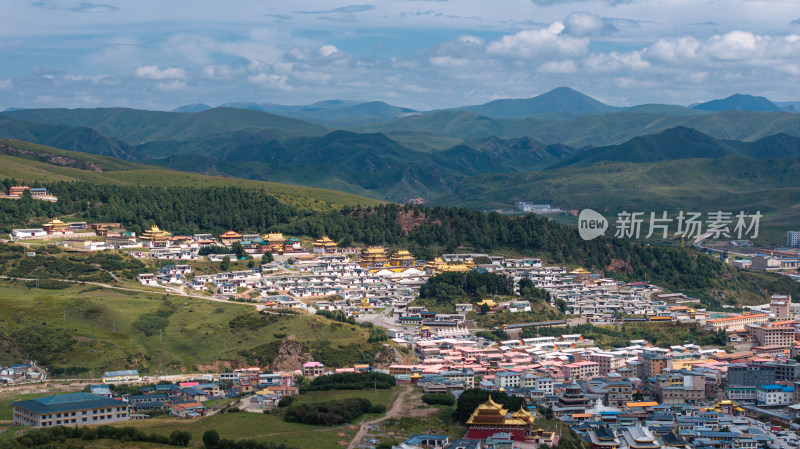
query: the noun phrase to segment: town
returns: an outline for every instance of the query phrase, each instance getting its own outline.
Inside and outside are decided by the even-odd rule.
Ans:
[[[403,249],[341,247],[326,236],[307,242],[275,232],[264,235],[239,233],[175,235],[153,226],[138,237],[117,223],[66,223],[54,218],[39,229],[14,229],[11,237],[18,242],[47,241],[74,251],[121,250],[138,259],[164,260],[157,272],[137,274],[135,281],[144,286],[252,302],[265,314],[289,310],[309,314],[332,313],[385,328],[392,344],[411,350],[416,363],[379,366],[326,367],[319,361],[307,361],[291,371],[275,372],[252,366],[219,373],[172,375],[141,375],[135,370],[110,371],[83,392],[14,402],[14,425],[40,427],[104,423],[138,420],[165,413],[179,419],[192,419],[216,412],[212,402],[238,397],[240,408],[258,413],[278,407],[283,399],[300,395],[300,381],[333,375],[377,373],[392,376],[397,384],[417,387],[425,394],[449,395],[456,399],[474,389],[524,398],[523,408],[513,411],[490,398],[478,406],[466,421],[464,438],[450,440],[448,435],[414,434],[398,445],[404,449],[423,447],[557,447],[564,431],[544,431],[536,423],[551,415],[577,434],[590,448],[797,448],[800,417],[800,307],[789,295],[773,295],[769,303],[745,307],[745,313],[706,310],[698,300],[643,281],[623,283],[586,270],[544,265],[538,258],[510,258],[489,254],[446,254],[426,262]],[[628,340],[623,346],[603,347],[580,333],[559,333],[557,329],[589,324],[619,326],[641,323],[656,326],[690,326],[725,337],[721,344],[701,346],[692,341],[661,347],[643,339]],[[443,274],[491,273],[512,281],[513,294],[499,297],[488,295],[476,303],[453,303],[453,310],[435,311],[419,304],[420,290],[430,279]],[[547,293],[546,307],[561,311],[562,318],[531,322],[510,322],[488,330],[482,317],[531,312],[538,300],[530,298],[531,287]],[[22,362],[0,369],[0,383],[15,385],[46,380],[47,373],[35,364]],[[192,267],[204,259],[219,267],[233,259],[249,260],[247,269],[199,274]],[[147,385],[119,395],[108,385]],[[488,337],[489,330],[506,339]]]

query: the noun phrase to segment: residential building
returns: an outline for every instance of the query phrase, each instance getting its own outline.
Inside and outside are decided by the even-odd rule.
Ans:
[[[637,356],[637,361],[641,363],[637,366],[638,370],[637,376],[641,378],[647,378],[660,375],[667,366],[670,357],[660,353],[649,351],[644,351]]]
[[[303,376],[308,377],[315,377],[323,375],[324,366],[321,362],[313,361],[303,363],[302,368],[302,372]]]
[[[776,385],[761,385],[757,387],[756,394],[757,403],[761,406],[778,406],[791,405],[794,397],[794,389],[792,386]]]
[[[793,248],[800,248],[800,231],[787,231],[787,246]]]
[[[794,342],[795,331],[793,327],[777,327],[768,322],[759,325],[751,324],[746,327],[747,331],[752,335],[754,341],[760,346],[771,346],[790,347]]]
[[[102,378],[102,382],[107,384],[112,383],[136,382],[141,379],[137,370],[123,370],[121,371],[113,371],[105,372]]]
[[[598,363],[584,360],[564,365],[563,370],[565,377],[569,379],[578,379],[576,380],[590,379],[600,375],[600,366]]]
[[[633,398],[633,384],[628,381],[617,381],[608,383],[607,404],[612,407],[616,407],[620,408],[629,402],[632,402]]]
[[[772,295],[769,308],[771,314],[772,314],[777,318],[789,318],[792,316],[791,311],[791,304],[792,300],[790,295]]]
[[[109,399],[102,396],[89,393],[69,393],[13,403],[13,424],[20,426],[45,427],[63,425],[82,425],[117,422],[129,420],[128,409],[128,404],[120,400]]]

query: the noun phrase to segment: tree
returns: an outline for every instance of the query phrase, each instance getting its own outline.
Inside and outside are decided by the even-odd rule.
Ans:
[[[237,259],[242,259],[246,257],[246,253],[244,248],[240,242],[234,242],[232,245],[232,249],[234,254],[235,254]]]
[[[231,260],[230,256],[225,256],[222,260],[220,264],[220,268],[222,271],[226,271],[230,269],[231,261]]]
[[[214,449],[218,447],[220,439],[220,437],[217,431],[213,429],[205,431],[202,438],[204,446],[208,449]]]
[[[191,434],[186,431],[174,430],[169,436],[169,444],[171,445],[184,447],[188,445],[191,439]]]

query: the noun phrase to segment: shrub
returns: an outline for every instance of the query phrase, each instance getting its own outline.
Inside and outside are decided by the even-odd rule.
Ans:
[[[292,404],[295,400],[295,398],[291,396],[285,396],[280,399],[278,403],[278,407],[286,407]]]
[[[203,443],[207,449],[215,449],[219,444],[220,440],[220,436],[216,430],[211,429],[205,432],[202,437]]]
[[[369,400],[361,398],[347,398],[349,399],[336,400],[289,407],[284,417],[285,421],[307,424],[331,426],[350,422],[362,415],[362,414],[371,412],[374,408]],[[385,407],[381,406],[375,406],[382,408],[385,412]]]
[[[455,403],[455,398],[450,394],[445,393],[441,394],[433,394],[429,393],[422,396],[422,401],[430,405],[438,405],[453,406]]]

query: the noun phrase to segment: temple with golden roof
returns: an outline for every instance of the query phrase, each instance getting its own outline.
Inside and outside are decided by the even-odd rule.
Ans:
[[[361,268],[367,268],[382,267],[386,265],[388,261],[385,248],[380,246],[369,246],[362,251],[361,262]]]
[[[501,405],[493,401],[490,396],[488,401],[478,406],[467,421],[468,431],[464,438],[471,439],[485,439],[497,433],[503,432],[511,434],[514,441],[524,441],[530,439],[535,433],[533,427],[534,419],[530,412],[527,411],[524,406],[515,412],[511,413]]]
[[[64,222],[59,219],[54,219],[49,222],[42,225],[43,229],[49,234],[56,233],[63,233],[69,231],[69,224]]]
[[[236,242],[241,242],[242,238],[242,235],[234,231],[228,231],[219,236],[222,244],[226,245],[230,245]]]
[[[313,253],[322,254],[333,253],[337,252],[337,243],[331,240],[328,236],[323,236],[319,239],[312,243],[313,249]]]
[[[413,254],[406,250],[400,250],[391,255],[390,262],[390,266],[395,267],[411,267],[415,266],[416,260]]]
[[[168,245],[170,234],[160,229],[155,224],[149,229],[144,231],[140,236],[140,240],[146,243],[148,247],[152,248],[161,247],[167,247]]]
[[[476,268],[475,262],[469,261],[458,263],[448,263],[444,261],[440,257],[436,257],[433,261],[426,263],[425,270],[428,275],[435,275],[447,272],[468,272]]]

